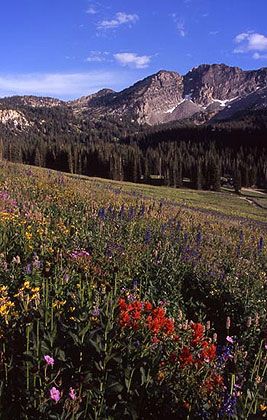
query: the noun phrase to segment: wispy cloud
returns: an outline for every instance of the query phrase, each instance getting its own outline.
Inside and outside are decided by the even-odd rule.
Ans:
[[[124,66],[128,66],[139,69],[147,68],[151,60],[150,56],[143,55],[145,56],[139,56],[135,53],[116,53],[118,54],[114,54],[114,56],[118,63]]]
[[[238,53],[255,52],[253,56],[253,58],[264,58],[265,54],[259,54],[259,52],[262,52],[267,51],[267,36],[266,36],[262,34],[251,32],[245,32],[239,34],[235,37],[234,42],[239,45],[237,45],[233,52]]]
[[[99,63],[101,62],[112,61],[109,59],[110,53],[106,51],[98,51],[92,50],[94,51],[90,51],[89,56],[84,60],[87,62],[97,62]]]
[[[267,54],[261,54],[257,52],[256,51],[253,55],[253,59],[260,60],[260,59],[267,60]]]
[[[176,13],[172,13],[171,16],[174,23],[175,23],[178,30],[179,34],[181,37],[185,37],[186,36],[185,25],[184,20],[179,17],[178,17]]]
[[[0,75],[0,96],[21,95],[31,95],[54,96],[64,99],[68,99],[92,93],[106,87],[115,89],[116,90],[128,85],[133,81],[129,79],[133,76],[125,72],[121,71],[90,71],[92,72],[80,73],[69,73],[33,74],[9,75]]]
[[[106,19],[99,22],[97,26],[97,30],[102,30],[115,29],[122,25],[128,24],[130,26],[135,23],[139,20],[139,16],[136,14],[127,14],[124,12],[119,12],[117,13],[116,13],[115,17],[109,20]]]
[[[93,7],[91,7],[87,9],[86,12],[88,14],[89,14],[93,15],[98,13],[96,9]]]

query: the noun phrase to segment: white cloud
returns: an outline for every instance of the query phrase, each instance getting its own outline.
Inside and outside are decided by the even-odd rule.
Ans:
[[[213,36],[219,34],[219,31],[210,31],[209,34]]]
[[[178,30],[179,34],[181,37],[185,37],[186,34],[185,29],[185,25],[184,20],[178,17],[176,13],[172,13],[171,16],[173,20],[174,24],[175,23]]]
[[[90,56],[86,58],[85,61],[88,62],[102,62],[106,61],[104,57],[98,56]]]
[[[265,36],[261,34],[253,33],[255,34],[251,34],[249,38],[248,49],[250,50],[267,51],[267,36]]]
[[[128,78],[133,77],[125,72],[113,71],[114,72],[103,71],[90,71],[92,72],[80,73],[69,73],[33,74],[11,75],[0,75],[0,96],[21,95],[57,96],[63,99],[68,99],[92,93],[104,88],[120,89],[122,87],[127,86],[133,81]]]
[[[147,68],[151,60],[151,56],[139,56],[135,53],[116,53],[118,54],[114,54],[115,59],[122,65],[124,66],[128,66],[133,67],[139,69]]]
[[[253,55],[253,59],[259,60],[257,59],[265,59],[263,60],[267,59],[267,54],[260,54],[257,52],[256,51]]]
[[[249,37],[249,34],[247,33],[240,33],[242,34],[238,34],[235,38],[235,42],[239,43],[240,42],[241,42]]]
[[[244,53],[252,51],[258,52],[259,51],[267,51],[267,36],[266,36],[262,34],[249,32],[246,32],[238,34],[233,41],[239,45],[234,49],[233,53]]]
[[[103,51],[105,52],[99,51],[90,51],[90,55],[84,60],[87,62],[97,62],[99,63],[101,62],[112,61],[108,59],[108,57],[110,54],[109,52]]]
[[[123,12],[118,12],[113,19],[109,20],[102,20],[102,21],[98,23],[97,28],[100,30],[115,29],[119,27],[120,25],[127,24],[131,25],[135,23],[139,20],[139,16],[136,14],[127,14]]]
[[[87,15],[88,14],[92,14],[91,15],[97,14],[97,10],[93,7],[90,7],[90,8],[86,10]]]

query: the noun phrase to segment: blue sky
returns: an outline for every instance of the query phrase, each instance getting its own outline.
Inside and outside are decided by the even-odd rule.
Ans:
[[[72,0],[9,0],[1,3],[0,48],[0,96],[29,94],[70,99],[90,94],[104,87],[120,90],[149,75],[162,69],[176,71],[183,75],[193,67],[205,63],[222,63],[247,69],[254,69],[267,66],[267,0],[137,0],[133,1],[117,0],[108,1]]]

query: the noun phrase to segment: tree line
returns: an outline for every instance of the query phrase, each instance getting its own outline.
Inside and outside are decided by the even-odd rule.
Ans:
[[[266,128],[252,128],[213,126],[195,127],[176,124],[138,130],[136,124],[134,128],[128,121],[120,122],[105,120],[93,124],[87,121],[80,125],[71,126],[67,115],[61,113],[57,123],[54,117],[56,110],[51,109],[52,117],[49,124],[39,124],[39,128],[28,132],[23,130],[18,134],[3,125],[0,129],[0,154],[2,158],[11,161],[55,169],[60,171],[110,179],[125,181],[148,183],[154,183],[179,188],[186,182],[191,188],[219,191],[223,182],[230,184],[238,191],[243,187],[254,186],[267,189],[267,165]]]

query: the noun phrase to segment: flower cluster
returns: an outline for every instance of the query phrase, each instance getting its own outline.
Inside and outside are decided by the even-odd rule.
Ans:
[[[120,298],[118,303],[120,311],[119,318],[119,325],[124,328],[126,327],[128,328],[139,329],[141,325],[147,327],[152,334],[156,336],[161,333],[161,334],[172,335],[174,331],[174,321],[166,317],[165,310],[161,307],[152,309],[154,308],[150,302],[141,303],[139,300],[131,303],[127,303],[124,298]]]
[[[10,298],[8,295],[8,293],[7,286],[1,286],[0,291],[0,316],[4,317],[5,318],[5,322],[8,323],[8,316],[10,312],[10,309],[14,307],[14,302],[11,302]]]

